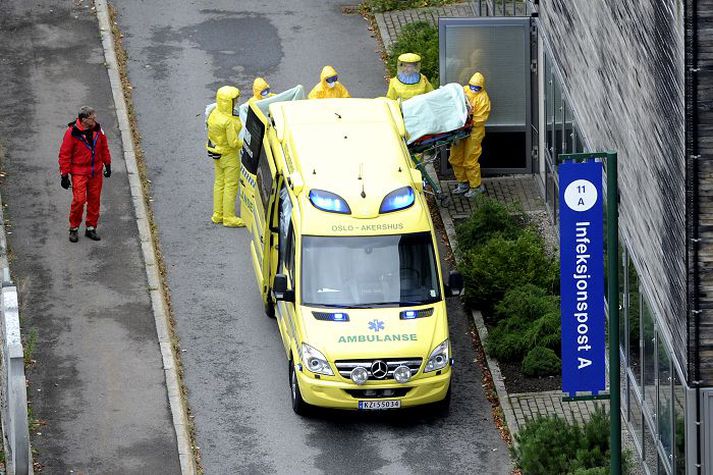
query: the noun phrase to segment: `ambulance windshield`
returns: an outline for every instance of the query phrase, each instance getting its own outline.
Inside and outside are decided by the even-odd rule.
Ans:
[[[440,287],[431,234],[424,232],[401,235],[332,237],[304,236],[302,242],[302,259],[301,280],[302,304],[308,306],[321,306],[351,308],[364,308],[384,306],[414,306],[436,302],[441,299]]]

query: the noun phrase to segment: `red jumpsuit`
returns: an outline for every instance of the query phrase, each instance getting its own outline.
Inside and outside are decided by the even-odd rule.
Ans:
[[[69,123],[63,139],[59,154],[60,175],[70,174],[72,178],[72,187],[73,197],[70,209],[69,222],[72,229],[78,228],[81,224],[85,202],[87,206],[86,221],[86,227],[96,227],[99,219],[100,203],[100,198],[103,181],[103,166],[111,164],[111,158],[106,137],[98,122],[90,132],[82,127],[80,120]]]

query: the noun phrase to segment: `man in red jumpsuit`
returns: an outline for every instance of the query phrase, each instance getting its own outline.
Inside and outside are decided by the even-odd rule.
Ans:
[[[96,120],[95,109],[84,105],[79,111],[77,120],[68,124],[59,153],[59,163],[62,188],[67,189],[71,186],[73,194],[69,217],[69,241],[78,242],[78,231],[84,212],[84,207],[86,202],[86,227],[85,236],[98,242],[100,238],[96,231],[100,208],[100,198],[103,181],[103,176],[109,178],[111,174],[111,159],[106,136]]]

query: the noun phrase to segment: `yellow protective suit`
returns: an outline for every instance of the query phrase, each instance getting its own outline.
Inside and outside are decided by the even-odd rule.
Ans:
[[[395,100],[401,99],[403,101],[418,95],[433,91],[434,89],[429,80],[422,73],[421,75],[420,81],[414,84],[404,84],[396,77],[390,78],[389,87],[386,96],[387,98]]]
[[[240,90],[232,86],[224,86],[217,90],[216,99],[216,107],[210,114],[207,120],[207,127],[208,141],[205,148],[211,153],[220,155],[219,159],[214,160],[215,166],[215,177],[213,194],[214,210],[211,219],[213,223],[220,224],[229,227],[239,227],[244,226],[243,221],[235,215],[235,207],[239,181],[240,167],[239,152],[242,146],[242,140],[239,139],[238,135],[242,127],[239,117],[233,115],[234,106],[240,94]]]
[[[344,86],[338,81],[334,84],[334,87],[330,87],[325,79],[338,75],[336,71],[333,67],[328,65],[323,68],[320,77],[320,82],[312,89],[308,95],[308,99],[340,98],[349,98],[351,97],[346,87]]]
[[[481,184],[481,174],[479,161],[482,151],[482,141],[485,135],[485,124],[489,117],[491,109],[491,103],[485,88],[485,77],[477,71],[471,78],[468,85],[464,87],[465,94],[471,107],[473,126],[470,136],[451,147],[449,161],[453,168],[456,180],[461,183],[469,183],[470,189],[477,189]],[[474,92],[470,89],[470,85],[481,86],[480,92]]]
[[[274,93],[268,93],[265,97],[261,93],[266,89],[270,89],[270,86],[265,79],[261,77],[257,77],[253,83],[253,96],[247,101],[250,103],[270,97],[274,96]]]

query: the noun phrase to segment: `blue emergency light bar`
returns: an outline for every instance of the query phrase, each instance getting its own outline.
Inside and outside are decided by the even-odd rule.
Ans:
[[[317,208],[324,211],[343,214],[352,214],[349,206],[345,200],[337,194],[323,190],[315,189],[309,191],[309,197],[312,204]]]
[[[434,308],[425,308],[427,309],[413,310],[408,310],[400,312],[400,319],[405,320],[409,320],[418,318],[422,318],[431,316],[434,312]]]
[[[414,191],[409,185],[395,190],[389,193],[383,200],[378,213],[387,213],[405,209],[413,205],[415,201],[415,195]]]
[[[319,312],[313,311],[313,316],[318,320],[326,321],[345,322],[349,321],[349,317],[347,313],[341,312]]]

